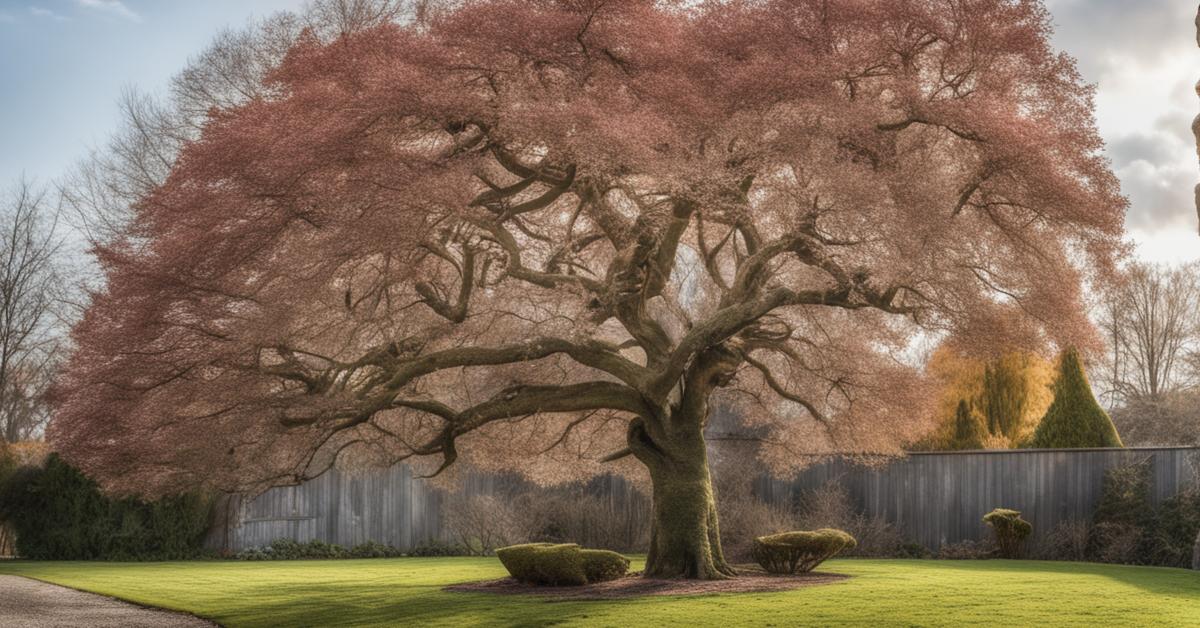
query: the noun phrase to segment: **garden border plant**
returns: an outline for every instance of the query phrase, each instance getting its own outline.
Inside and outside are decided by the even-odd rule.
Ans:
[[[1021,512],[1016,510],[1001,508],[995,508],[981,519],[993,529],[998,555],[1003,558],[1013,559],[1020,558],[1023,543],[1032,533],[1033,529],[1032,524],[1021,517]]]
[[[755,559],[768,573],[781,574],[807,573],[826,560],[846,549],[853,549],[857,544],[855,538],[841,530],[825,528],[811,531],[794,531],[762,536],[755,539],[752,548],[752,553]]]

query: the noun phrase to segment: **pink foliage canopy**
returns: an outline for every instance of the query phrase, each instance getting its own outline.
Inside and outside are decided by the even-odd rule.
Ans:
[[[66,456],[116,489],[152,493],[187,487],[256,488],[310,478],[339,459],[384,464],[411,457],[434,466],[459,458],[488,469],[518,469],[544,482],[636,467],[628,457],[606,465],[599,460],[624,448],[629,420],[662,421],[694,390],[717,395],[763,438],[762,456],[778,471],[796,467],[808,453],[893,450],[919,432],[931,393],[911,346],[915,337],[948,337],[980,353],[999,347],[1088,344],[1092,333],[1080,303],[1083,281],[1107,274],[1120,254],[1124,200],[1100,148],[1090,97],[1070,58],[1049,48],[1049,18],[1038,2],[1022,0],[777,0],[687,3],[640,0],[478,0],[433,13],[421,24],[386,24],[324,41],[306,32],[265,80],[265,96],[210,113],[200,138],[185,146],[165,183],[141,201],[126,237],[97,251],[108,280],[73,334],[78,346],[58,386],[51,440]],[[720,378],[688,379],[720,357]]]

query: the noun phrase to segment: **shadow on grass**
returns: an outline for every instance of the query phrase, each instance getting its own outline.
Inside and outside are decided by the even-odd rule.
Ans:
[[[589,613],[614,602],[557,601],[526,596],[505,596],[501,601],[494,595],[471,593],[445,593],[440,587],[380,585],[331,588],[320,583],[306,584],[285,584],[266,587],[247,587],[239,593],[258,599],[255,604],[228,615],[217,614],[210,617],[223,624],[261,626],[283,625],[297,626],[404,625],[413,626],[442,625],[469,626],[552,626],[589,617]]]

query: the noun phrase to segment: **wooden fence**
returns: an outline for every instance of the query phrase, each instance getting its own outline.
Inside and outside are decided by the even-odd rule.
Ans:
[[[431,541],[457,541],[444,519],[443,505],[451,495],[417,476],[404,464],[389,469],[363,473],[346,473],[334,469],[302,485],[273,488],[250,500],[231,496],[220,503],[206,542],[209,548],[236,552],[248,548],[265,546],[275,539],[287,538],[302,542],[317,539],[347,547],[371,540],[406,550]],[[587,495],[610,527],[608,543],[614,547],[633,547],[649,527],[649,500],[621,477],[604,476],[565,492],[566,499]],[[467,472],[458,489],[465,497],[484,496],[508,497],[521,492],[538,490],[550,494],[513,475],[491,475]],[[629,538],[630,542],[612,542],[613,537]],[[576,532],[582,538],[587,532]]]
[[[1090,519],[1099,500],[1105,469],[1146,459],[1151,467],[1152,499],[1157,503],[1199,480],[1200,448],[1132,448],[1084,450],[1023,450],[917,453],[879,465],[865,466],[836,458],[810,467],[791,480],[760,478],[753,490],[767,502],[791,506],[802,500],[805,493],[834,481],[844,486],[854,507],[868,515],[882,517],[896,525],[905,537],[934,550],[949,542],[983,539],[988,532],[980,518],[995,506],[1018,509],[1035,525],[1035,539],[1066,519]],[[264,545],[278,537],[301,541],[318,539],[347,546],[371,540],[407,549],[432,539],[451,539],[441,513],[446,494],[413,475],[405,465],[361,475],[333,471],[300,486],[274,488],[252,500],[229,499],[209,535],[208,546],[233,551]],[[585,489],[622,515],[632,536],[645,531],[648,500],[620,478],[606,477],[590,483]],[[499,495],[532,488],[513,477],[469,474],[462,489],[470,495]]]
[[[996,506],[1018,510],[1033,524],[1035,542],[1064,520],[1090,520],[1099,502],[1105,471],[1115,466],[1145,461],[1150,465],[1151,500],[1156,504],[1199,481],[1200,448],[1169,448],[1083,449],[1057,450],[1011,450],[917,453],[879,467],[857,465],[843,460],[831,460],[808,468],[792,481],[761,478],[754,488],[763,499],[775,503],[795,503],[805,492],[834,481],[846,489],[852,504],[861,512],[893,522],[905,537],[935,551],[946,543],[987,538],[989,531],[980,518]]]

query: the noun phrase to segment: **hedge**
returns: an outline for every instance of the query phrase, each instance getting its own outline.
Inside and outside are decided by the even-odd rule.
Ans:
[[[212,498],[196,493],[172,496],[149,502],[131,498],[111,498],[102,494],[95,483],[52,453],[41,467],[24,466],[9,475],[0,487],[0,518],[16,531],[16,552],[24,558],[50,560],[170,560],[194,558],[205,554],[202,545],[210,520]]]

